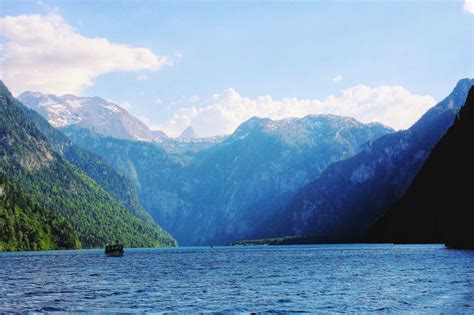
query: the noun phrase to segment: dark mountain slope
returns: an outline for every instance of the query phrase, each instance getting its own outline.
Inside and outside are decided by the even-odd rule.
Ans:
[[[0,172],[0,251],[40,250],[63,249],[73,249],[81,247],[78,237],[69,221],[62,217],[37,205],[21,192],[17,186],[10,183],[5,175]]]
[[[430,152],[451,125],[459,110],[464,104],[470,87],[474,84],[474,80],[464,79],[459,81],[451,94],[441,102],[432,108],[409,129],[384,136],[366,145],[360,153],[348,159],[332,164],[318,178],[301,189],[287,206],[276,214],[270,225],[262,225],[261,234],[253,236],[255,238],[293,235],[302,236],[308,235],[333,238],[338,241],[362,241],[371,225],[403,195],[426,160]]]
[[[474,88],[471,88],[466,102],[454,124],[436,146],[432,153],[406,193],[375,225],[370,233],[369,240],[373,242],[416,243],[445,243],[449,246],[461,248],[474,248],[474,144],[473,140],[474,132]]]
[[[158,246],[171,245],[175,242],[153,222],[145,222],[131,213],[93,180],[80,170],[68,162],[54,150],[47,137],[40,132],[33,121],[25,114],[23,106],[13,98],[5,86],[0,82],[0,171],[4,172],[9,178],[16,185],[35,202],[41,206],[65,217],[73,224],[74,229],[78,232],[82,245],[86,247],[94,247],[101,246],[116,239],[123,240],[126,246]]]

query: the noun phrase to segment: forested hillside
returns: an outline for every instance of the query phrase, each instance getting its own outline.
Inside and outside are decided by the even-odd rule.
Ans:
[[[82,171],[70,163],[54,150],[52,145],[44,134],[40,132],[33,121],[25,113],[20,103],[13,98],[2,82],[0,86],[0,171],[4,172],[9,178],[15,184],[37,204],[67,218],[71,223],[78,234],[83,247],[98,247],[117,239],[123,241],[126,247],[146,247],[169,246],[175,245],[175,241],[153,222],[136,216]]]
[[[80,248],[80,243],[78,237],[71,224],[67,219],[43,208],[24,195],[16,185],[9,183],[7,178],[4,174],[0,172],[0,251],[39,250],[64,249],[73,249]]]

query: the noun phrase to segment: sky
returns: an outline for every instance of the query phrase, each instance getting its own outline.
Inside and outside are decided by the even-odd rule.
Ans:
[[[397,129],[407,129],[430,107],[447,95],[459,79],[474,76],[474,1],[375,1],[134,1],[36,1],[0,0],[0,77],[15,95],[28,90],[59,95],[68,94],[102,97],[123,107],[154,129],[161,129],[174,137],[191,124],[200,137],[231,133],[239,124],[253,116],[277,119],[327,113],[354,117],[363,122],[380,122]]]

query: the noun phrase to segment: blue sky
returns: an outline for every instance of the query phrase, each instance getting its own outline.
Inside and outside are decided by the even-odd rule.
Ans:
[[[188,124],[197,124],[203,135],[228,132],[235,127],[236,121],[214,131],[205,125],[213,122],[198,115],[211,117],[215,111],[198,113],[200,108],[226,106],[230,102],[256,107],[260,96],[271,96],[272,102],[288,98],[325,101],[331,95],[343,99],[341,91],[362,85],[374,89],[382,86],[401,87],[424,102],[416,112],[426,109],[432,102],[420,96],[428,96],[437,101],[448,94],[458,79],[474,76],[473,53],[474,32],[473,25],[474,15],[466,11],[462,1],[337,1],[265,2],[243,1],[221,2],[199,1],[44,1],[0,1],[1,16],[37,15],[44,16],[54,14],[59,16],[79,34],[87,38],[102,38],[111,43],[150,50],[153,54],[167,58],[166,64],[131,69],[106,70],[92,77],[88,83],[71,92],[88,96],[99,96],[123,105],[133,114],[141,118],[151,126],[164,129],[172,133]],[[386,112],[384,124],[405,126],[409,123],[391,122]],[[361,115],[361,120],[369,120],[377,115]],[[229,119],[226,114],[220,113],[214,119]],[[13,39],[5,35],[1,42],[7,43]],[[65,92],[55,86],[50,92]],[[270,113],[271,118],[285,118],[283,116]],[[18,92],[29,87],[18,84]],[[292,106],[288,102],[274,106]],[[14,66],[1,65],[9,71]],[[257,114],[265,115],[265,111],[255,110]],[[246,114],[236,113],[238,117],[246,118]]]

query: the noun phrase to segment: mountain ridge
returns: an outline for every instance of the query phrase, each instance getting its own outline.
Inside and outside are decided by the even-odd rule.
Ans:
[[[122,139],[131,139],[147,141],[166,139],[167,135],[163,131],[157,130],[151,130],[142,122],[137,118],[133,116],[124,108],[116,104],[99,97],[81,97],[69,94],[58,96],[51,94],[43,94],[39,92],[31,92],[27,91],[19,95],[18,98],[22,103],[35,110],[48,120],[50,124],[57,128],[75,125],[90,129],[98,133]]]

